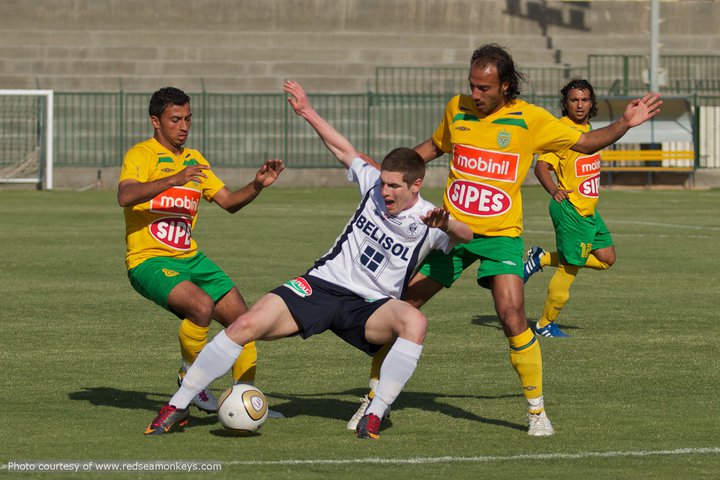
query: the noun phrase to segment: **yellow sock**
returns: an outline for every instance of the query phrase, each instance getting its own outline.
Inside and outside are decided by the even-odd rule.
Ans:
[[[525,396],[528,401],[534,400],[542,397],[543,393],[542,384],[542,356],[539,342],[532,330],[529,328],[524,332],[517,336],[508,338],[510,346],[510,357],[512,365],[518,375]]]
[[[546,252],[540,257],[540,263],[541,267],[549,266],[553,266],[557,267],[559,264],[559,256],[558,252]]]
[[[181,323],[179,328],[178,335],[182,357],[185,363],[189,365],[193,363],[204,346],[207,342],[209,327],[202,327],[193,323],[188,319],[184,319]]]
[[[569,290],[576,277],[579,270],[578,266],[564,265],[559,265],[548,285],[548,292],[543,312],[537,324],[537,328],[543,328],[556,320],[560,312],[570,298]]]
[[[393,344],[386,344],[375,354],[372,361],[369,385],[370,383],[370,391],[367,396],[371,399],[373,398],[375,393],[374,391],[376,387],[379,380],[381,367],[384,360],[391,348]]]
[[[255,342],[253,341],[244,346],[241,354],[232,366],[232,374],[234,383],[241,383],[254,384],[257,365],[257,350]]]
[[[589,268],[599,270],[604,270],[610,268],[610,265],[599,260],[593,254],[589,254],[585,264],[585,268]]]

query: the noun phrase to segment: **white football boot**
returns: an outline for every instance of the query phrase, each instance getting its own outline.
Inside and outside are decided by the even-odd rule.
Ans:
[[[536,414],[528,413],[528,435],[533,436],[549,436],[554,435],[555,431],[551,423],[544,410]]]

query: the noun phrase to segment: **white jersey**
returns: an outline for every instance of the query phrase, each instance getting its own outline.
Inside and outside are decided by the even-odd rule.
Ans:
[[[440,249],[446,252],[453,247],[450,237],[440,229],[427,227],[419,217],[436,207],[419,196],[415,205],[396,216],[388,214],[380,190],[380,172],[357,157],[351,164],[348,173],[348,179],[357,183],[363,198],[358,208],[333,246],[307,273],[350,290],[365,299],[372,300],[388,297],[402,299],[406,286],[419,264],[432,249]]]

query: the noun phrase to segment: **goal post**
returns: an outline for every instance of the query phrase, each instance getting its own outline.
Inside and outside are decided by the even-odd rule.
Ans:
[[[38,188],[53,190],[53,137],[54,115],[54,94],[52,90],[0,90],[0,183],[13,184],[36,184]]]

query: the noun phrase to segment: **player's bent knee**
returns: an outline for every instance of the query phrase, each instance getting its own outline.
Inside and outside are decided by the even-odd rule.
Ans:
[[[245,313],[237,318],[234,322],[225,329],[226,335],[235,342],[239,344],[244,344],[253,341],[257,338],[257,334],[254,330],[255,324],[252,314]]]
[[[195,299],[191,302],[176,306],[171,304],[172,311],[178,311],[196,325],[206,327],[210,325],[214,305],[211,298],[207,296],[207,299],[201,298]]]
[[[427,318],[419,311],[413,308],[414,312],[409,312],[402,317],[398,331],[398,336],[418,344],[422,344],[424,341],[427,328]]]

